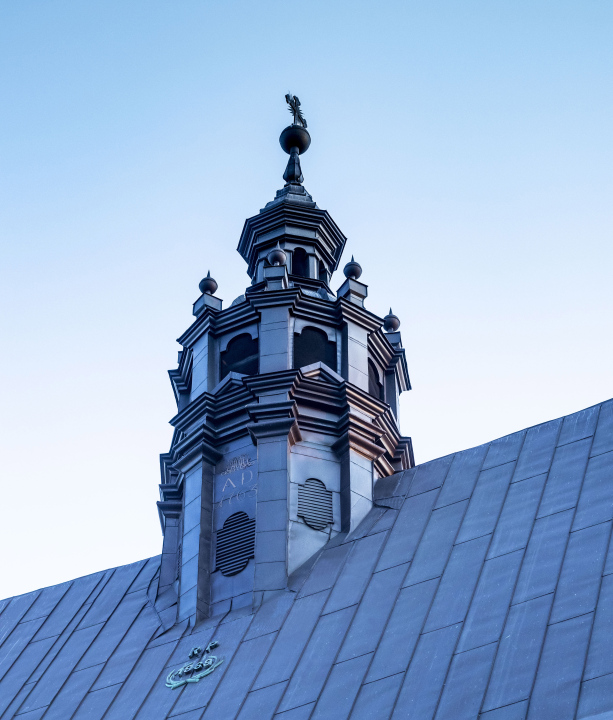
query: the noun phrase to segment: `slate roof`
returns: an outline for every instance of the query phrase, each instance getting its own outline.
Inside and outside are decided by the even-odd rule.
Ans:
[[[353,535],[337,537],[293,577],[290,590],[264,602],[254,614],[246,609],[211,619],[193,630],[184,623],[166,630],[154,602],[159,557],[89,576],[0,602],[0,718],[28,720],[154,720],[175,717],[179,720],[303,720],[342,719],[493,720],[613,718],[613,551],[609,550],[613,512],[613,400],[603,404],[422,465],[377,482],[377,504]],[[169,671],[184,664],[192,646],[204,646],[214,638],[225,661],[209,676],[175,691],[164,686]]]

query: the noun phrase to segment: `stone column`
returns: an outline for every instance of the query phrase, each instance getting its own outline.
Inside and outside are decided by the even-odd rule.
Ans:
[[[249,425],[249,431],[258,452],[258,486],[256,512],[255,582],[254,589],[257,598],[284,589],[287,584],[288,568],[289,482],[290,446],[300,438],[297,422],[291,415],[291,402],[279,403],[266,403],[249,411],[254,422]]]
[[[176,448],[177,459],[173,466],[183,474],[183,515],[181,567],[179,573],[179,601],[178,622],[191,617],[197,620],[208,617],[210,608],[210,586],[213,490],[215,465],[222,456],[213,446],[210,431],[205,425],[187,436]]]
[[[374,427],[352,417],[350,409],[346,418],[344,435],[336,442],[333,448],[341,462],[341,481],[340,485],[341,505],[341,524],[343,532],[350,532],[354,530],[372,508],[373,500],[374,472],[373,465],[375,460],[384,454],[384,449],[373,442],[384,433]]]
[[[182,504],[181,500],[159,501],[157,504],[160,512],[164,518],[164,534],[158,594],[162,593],[171,586],[172,586],[177,579],[178,573],[178,552],[180,540],[180,522],[182,510]]]
[[[289,315],[288,306],[273,306],[260,308],[259,345],[260,365],[259,374],[288,370],[290,366],[290,356],[289,349],[292,338],[290,338]]]

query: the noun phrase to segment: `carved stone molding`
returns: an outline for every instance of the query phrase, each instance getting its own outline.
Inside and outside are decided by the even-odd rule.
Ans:
[[[203,460],[209,464],[214,465],[221,459],[222,455],[216,448],[214,444],[216,440],[210,429],[206,426],[202,426],[185,438],[173,448],[173,467],[185,473],[198,462]]]

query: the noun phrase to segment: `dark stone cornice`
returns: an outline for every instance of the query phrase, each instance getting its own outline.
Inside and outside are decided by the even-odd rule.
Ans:
[[[173,474],[171,469],[172,461],[172,453],[168,452],[159,455],[160,463],[160,471],[162,480],[162,484],[166,484],[171,485],[174,481]],[[176,430],[173,437],[174,441],[176,434]]]
[[[211,326],[211,333],[215,336],[219,335],[225,332],[258,323],[259,319],[258,313],[254,311],[249,303],[242,303],[238,306],[230,307],[216,315],[215,319]]]
[[[284,290],[260,291],[248,294],[247,299],[250,305],[254,310],[258,311],[264,308],[279,306],[286,306],[292,309],[300,294],[300,288],[289,288]]]
[[[373,461],[379,459],[386,450],[376,443],[379,436],[377,433],[372,432],[372,427],[365,424],[360,423],[355,417],[348,415],[341,430],[341,436],[337,442],[332,446],[334,451],[341,454],[349,449],[353,449],[368,459]]]
[[[300,297],[293,308],[293,315],[297,318],[308,321],[320,322],[320,323],[339,328],[342,326],[336,306],[336,301],[331,301],[321,298],[317,298],[301,293]]]
[[[379,328],[368,336],[368,346],[369,352],[373,358],[380,363],[383,368],[394,370],[398,381],[398,385],[400,392],[411,390],[411,387],[404,348],[399,345],[395,346],[391,344],[383,331]]]
[[[242,381],[252,394],[255,397],[272,390],[277,392],[284,390],[289,393],[300,371],[294,369],[250,376],[246,376]]]
[[[206,310],[176,341],[184,347],[191,347],[208,330],[214,337],[224,332],[253,324],[257,324],[260,316],[245,302],[225,310],[217,311]]]
[[[173,468],[185,473],[192,465],[202,459],[211,464],[215,464],[221,459],[222,455],[216,448],[217,440],[212,430],[204,424],[188,435],[172,449],[173,463]]]
[[[296,409],[294,401],[287,401],[253,405],[247,409],[252,422],[247,427],[255,445],[262,438],[283,436],[287,435],[291,445],[301,440],[301,433],[296,418]]]
[[[298,242],[309,242],[316,245],[332,271],[336,270],[346,242],[346,238],[327,211],[299,203],[282,202],[271,204],[257,215],[246,219],[237,249],[248,265],[248,275],[254,277],[259,250],[264,248],[272,247],[281,239]]]
[[[191,453],[212,455],[214,448],[229,440],[249,433],[254,441],[259,437],[289,435],[291,443],[300,439],[300,429],[311,430],[335,437],[339,443],[345,435],[350,446],[378,462],[377,470],[380,475],[386,475],[407,466],[406,453],[398,452],[403,440],[399,432],[389,405],[346,381],[321,362],[304,370],[290,370],[251,376],[237,376],[219,396],[205,392],[172,419],[171,424],[184,431],[197,424],[197,428],[172,446],[172,467],[181,469],[177,462],[180,457],[182,463],[190,462]],[[271,394],[284,399],[267,402]],[[208,450],[202,445],[197,443],[208,443]]]
[[[202,334],[210,328],[212,320],[219,313],[208,308],[189,326],[189,327],[177,340],[178,343],[184,347],[191,347]]]
[[[399,381],[399,387],[401,392],[410,391],[412,388],[409,375],[405,352],[404,348],[395,348],[396,370]]]
[[[173,417],[169,422],[170,425],[179,429],[183,430],[197,420],[204,418],[210,410],[214,397],[208,393],[203,393],[194,400],[190,402],[187,406]]]
[[[337,311],[339,319],[347,321],[347,319],[365,328],[369,332],[373,332],[380,328],[383,322],[380,318],[369,311],[352,303],[344,298],[338,298],[336,301]]]
[[[192,374],[192,349],[182,350],[178,368],[174,369],[168,371],[169,376],[177,404],[179,403],[181,394],[187,393],[189,391]]]
[[[179,519],[182,511],[182,500],[181,498],[172,500],[157,501],[158,512],[165,519]]]
[[[370,354],[374,360],[379,362],[384,367],[388,366],[394,356],[394,347],[388,342],[380,328],[379,328],[370,334],[368,339],[369,343],[368,348]]]

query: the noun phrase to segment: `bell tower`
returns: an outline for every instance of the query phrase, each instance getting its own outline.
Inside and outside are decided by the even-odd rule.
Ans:
[[[311,140],[297,96],[287,95],[294,122],[282,131],[279,144],[290,157],[284,175],[285,185],[258,214],[246,220],[238,246],[252,282],[225,310],[210,272],[200,283],[201,294],[193,305],[194,321],[181,337],[178,366],[169,372],[178,410],[171,422],[175,430],[169,452],[162,455],[159,512],[165,538],[157,605],[168,625],[188,618],[193,622],[236,608],[257,605],[268,595],[286,590],[290,575],[337,534],[351,532],[372,508],[373,486],[379,479],[413,465],[411,440],[399,432],[398,396],[411,387],[397,317],[390,312],[383,320],[366,309],[367,287],[361,280],[362,268],[353,258],[344,267],[345,280],[335,294],[329,287],[347,240],[328,212],[319,208],[302,184],[301,156],[308,150]]]

